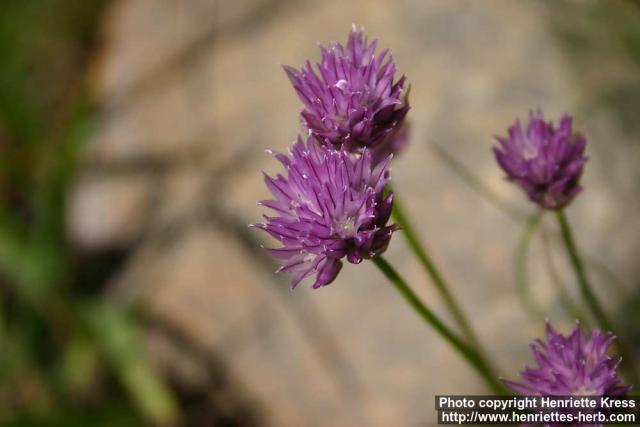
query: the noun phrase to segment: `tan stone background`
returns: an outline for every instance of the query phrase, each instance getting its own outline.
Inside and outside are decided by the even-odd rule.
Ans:
[[[448,278],[503,375],[513,377],[529,358],[527,342],[542,332],[542,321],[528,318],[515,292],[513,256],[523,225],[475,192],[429,148],[436,141],[486,183],[492,191],[525,213],[534,212],[519,191],[503,181],[490,152],[493,134],[501,133],[514,118],[540,106],[551,118],[566,111],[576,113],[576,125],[588,134],[590,159],[584,179],[586,190],[569,210],[581,243],[613,269],[630,290],[637,282],[639,145],[608,110],[587,108],[588,91],[553,32],[548,3],[499,0],[473,1],[370,0],[338,1],[234,0],[120,0],[113,3],[104,22],[103,49],[94,71],[94,86],[102,107],[96,136],[89,149],[69,203],[69,233],[75,245],[91,252],[131,247],[129,259],[110,287],[117,298],[140,303],[151,316],[204,354],[203,360],[192,360],[164,333],[149,331],[149,354],[168,374],[196,384],[204,377],[204,360],[213,358],[225,373],[230,388],[249,402],[261,424],[277,426],[397,426],[434,425],[434,394],[478,394],[485,391],[475,374],[431,331],[426,329],[371,264],[347,266],[333,285],[315,292],[304,285],[290,293],[285,278],[273,276],[274,263],[257,247],[264,236],[245,226],[262,215],[255,202],[268,196],[259,171],[275,171],[277,166],[264,149],[285,150],[299,131],[299,103],[279,64],[299,65],[307,58],[318,59],[317,43],[345,39],[352,22],[363,26],[392,50],[398,68],[411,82],[412,144],[393,166],[393,178],[423,239]],[[387,255],[426,300],[442,314],[441,302],[399,235],[395,236]],[[549,318],[565,328],[571,323],[558,303],[540,258],[539,242],[532,247],[531,280],[535,297]],[[560,252],[556,261],[567,284],[572,284]]]

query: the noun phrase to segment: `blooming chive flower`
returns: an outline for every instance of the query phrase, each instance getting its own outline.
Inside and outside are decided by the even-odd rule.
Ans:
[[[583,134],[572,132],[572,119],[569,115],[562,117],[557,128],[550,122],[545,122],[542,111],[530,114],[528,126],[525,131],[519,120],[509,128],[509,137],[496,137],[501,147],[494,147],[495,156],[502,169],[507,173],[508,179],[517,183],[525,190],[530,199],[544,208],[553,210],[563,208],[582,190],[579,182],[586,159],[584,155],[586,140]]]
[[[521,374],[523,382],[503,381],[507,386],[519,393],[530,396],[587,396],[592,397],[625,395],[632,387],[623,384],[622,380],[618,377],[617,372],[621,360],[608,355],[607,351],[615,338],[612,334],[602,334],[598,329],[592,332],[591,337],[587,337],[578,324],[569,336],[564,336],[558,333],[547,322],[547,342],[538,339],[530,345],[538,366],[534,368],[526,368]]]
[[[374,160],[382,160],[404,143],[397,143],[396,138],[404,139],[406,135],[397,134],[409,109],[407,94],[404,90],[405,76],[394,82],[395,66],[388,48],[376,55],[377,39],[369,44],[363,30],[357,31],[353,25],[346,47],[336,42],[328,47],[321,47],[322,59],[317,66],[317,74],[309,61],[298,70],[288,66],[284,66],[285,71],[304,105],[301,115],[304,123],[310,134],[325,144],[353,152],[361,152],[364,147],[368,147],[379,153]]]
[[[356,264],[382,253],[386,248],[396,225],[386,225],[392,210],[393,194],[384,194],[384,188],[389,180],[388,166],[391,156],[374,167],[370,151],[365,149],[360,156],[322,146],[311,137],[304,143],[300,137],[287,155],[273,153],[286,169],[286,177],[280,174],[273,178],[265,174],[265,182],[275,199],[259,202],[275,212],[277,216],[264,216],[265,223],[253,225],[264,230],[281,242],[282,247],[267,250],[275,256],[286,261],[278,271],[293,272],[292,288],[307,277],[317,274],[312,288],[324,287],[333,281],[342,267],[342,258],[346,257],[349,262]]]

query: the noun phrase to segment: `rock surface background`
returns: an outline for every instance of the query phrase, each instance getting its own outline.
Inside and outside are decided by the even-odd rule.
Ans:
[[[154,318],[215,359],[228,373],[232,386],[246,396],[264,424],[278,426],[402,426],[434,424],[433,395],[485,392],[475,375],[439,337],[423,325],[370,263],[346,267],[333,285],[315,292],[303,285],[290,293],[285,278],[272,275],[273,262],[257,248],[263,236],[245,226],[262,215],[255,202],[268,196],[259,171],[275,172],[277,165],[264,149],[285,150],[299,131],[299,103],[279,64],[297,65],[320,56],[316,44],[344,39],[354,22],[391,49],[398,68],[411,82],[411,145],[394,163],[393,178],[421,235],[450,282],[503,375],[514,378],[522,365],[530,361],[528,341],[542,333],[543,321],[529,318],[514,290],[514,254],[524,221],[505,213],[470,188],[430,147],[435,141],[486,183],[489,189],[525,214],[534,212],[518,189],[505,182],[491,155],[492,137],[532,108],[542,107],[549,117],[576,111],[576,125],[590,136],[589,162],[584,180],[586,190],[569,210],[581,244],[617,273],[627,287],[637,285],[638,209],[639,145],[608,110],[585,109],[585,80],[577,77],[550,25],[550,11],[543,2],[487,1],[329,1],[237,0],[233,2],[198,0],[118,0],[111,7],[104,24],[104,48],[95,67],[94,85],[102,109],[95,138],[86,155],[83,171],[70,195],[68,233],[75,245],[91,252],[130,247],[131,255],[110,286],[116,297],[135,300]],[[566,328],[570,323],[555,295],[536,240],[532,248],[530,271],[532,293],[549,318]],[[444,312],[440,300],[399,234],[392,240],[387,256],[437,311]],[[163,340],[149,333],[150,356],[172,376],[190,377],[181,358],[163,349]],[[572,284],[560,251],[555,262],[567,284]],[[199,378],[197,362],[190,378]]]

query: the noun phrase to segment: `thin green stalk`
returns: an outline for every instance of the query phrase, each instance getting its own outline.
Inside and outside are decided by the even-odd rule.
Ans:
[[[562,210],[557,210],[556,214],[561,230],[563,240],[578,282],[580,291],[583,297],[587,303],[595,318],[601,327],[609,331],[614,331],[613,326],[596,297],[588,280],[582,261],[575,244],[572,232],[566,217]]]
[[[452,314],[454,319],[460,328],[462,332],[471,342],[476,348],[480,348],[479,342],[464,314],[449,289],[448,285],[423,246],[417,238],[413,228],[410,222],[406,216],[397,195],[394,194],[394,203],[392,215],[396,223],[402,227],[404,236],[410,247],[421,263],[445,302]]]
[[[583,311],[583,308],[573,301],[573,299],[565,283],[561,278],[554,263],[551,252],[551,243],[548,234],[544,230],[541,234],[543,259],[548,276],[557,291],[563,309],[571,321],[579,320],[584,327],[589,327],[590,321]]]
[[[596,320],[603,329],[612,332],[616,330],[598,300],[587,277],[586,271],[581,258],[577,249],[569,223],[563,210],[557,210],[556,215],[561,231],[562,237],[572,265],[578,281],[580,291]],[[638,384],[638,375],[634,365],[634,361],[624,342],[624,339],[617,338],[616,343],[620,355],[626,363],[622,365],[627,371],[634,382]]]
[[[381,255],[372,259],[375,264],[406,300],[429,326],[430,326],[455,348],[476,370],[496,394],[506,394],[506,389],[493,372],[491,368],[480,353],[472,347],[468,345],[456,335],[424,304],[403,279],[387,261]]]
[[[543,316],[542,311],[532,298],[529,291],[528,270],[528,257],[530,245],[540,223],[542,212],[538,211],[530,216],[525,225],[525,227],[517,246],[515,264],[516,262],[515,271],[517,288],[518,294],[527,313],[531,316],[534,321],[540,320]]]

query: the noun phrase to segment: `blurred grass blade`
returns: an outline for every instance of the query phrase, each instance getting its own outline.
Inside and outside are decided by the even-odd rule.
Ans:
[[[5,216],[0,215],[0,274],[11,283],[20,299],[30,304],[39,305],[49,298],[60,276],[59,259],[54,248],[43,241],[32,242],[19,232],[19,227]]]
[[[64,385],[65,391],[74,393],[81,393],[89,389],[98,369],[99,365],[98,351],[95,345],[91,340],[81,336],[74,336],[66,346],[63,353],[61,367],[59,371],[61,383]]]
[[[121,384],[126,390],[141,416],[151,424],[165,426],[174,424],[178,418],[178,412],[175,400],[170,390],[148,364],[145,359],[142,343],[142,334],[126,309],[105,303],[94,303],[87,306],[84,314],[87,319],[94,339],[114,371]]]

